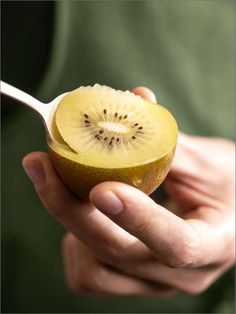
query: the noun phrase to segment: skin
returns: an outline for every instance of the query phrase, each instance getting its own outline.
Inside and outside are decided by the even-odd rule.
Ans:
[[[92,293],[98,295],[116,295],[162,297],[179,293],[198,294],[204,291],[235,263],[234,197],[235,185],[234,175],[235,143],[219,138],[204,138],[180,133],[177,148],[172,167],[164,183],[170,198],[165,204],[158,205],[142,192],[125,184],[114,182],[105,182],[94,187],[90,193],[90,202],[81,200],[67,189],[57,175],[47,154],[42,152],[29,153],[23,160],[23,165],[28,175],[33,182],[37,193],[44,206],[67,230],[62,243],[62,253],[66,282],[69,288],[77,293]],[[155,102],[155,95],[146,87],[138,87],[131,90],[136,94]]]

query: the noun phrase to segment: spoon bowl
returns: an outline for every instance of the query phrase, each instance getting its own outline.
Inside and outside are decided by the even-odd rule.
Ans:
[[[53,120],[54,114],[60,101],[67,93],[64,93],[55,98],[54,100],[48,103],[45,103],[41,102],[32,96],[21,90],[3,81],[1,81],[1,93],[5,95],[15,99],[19,101],[31,109],[32,109],[38,113],[43,121],[44,124],[47,132],[50,138],[54,141],[56,141],[56,138],[55,129],[53,126]]]

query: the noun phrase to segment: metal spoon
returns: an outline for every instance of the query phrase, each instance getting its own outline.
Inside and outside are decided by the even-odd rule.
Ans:
[[[43,103],[38,100],[25,92],[3,81],[1,81],[1,93],[8,96],[13,98],[21,102],[37,112],[41,117],[43,121],[47,131],[53,141],[55,137],[55,136],[52,125],[53,125],[53,117],[56,109],[60,101],[67,93],[62,94],[55,98],[54,100],[49,103]]]

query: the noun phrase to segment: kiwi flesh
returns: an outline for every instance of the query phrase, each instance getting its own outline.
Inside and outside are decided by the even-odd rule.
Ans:
[[[55,139],[48,139],[49,153],[58,173],[67,186],[75,193],[83,198],[87,199],[92,188],[100,182],[109,181],[120,181],[136,187],[148,194],[152,193],[163,181],[169,171],[174,154],[177,138],[178,130],[176,122],[172,115],[162,106],[148,101],[128,91],[124,92],[96,84],[93,86],[81,87],[65,95],[60,102],[55,112],[53,124]]]

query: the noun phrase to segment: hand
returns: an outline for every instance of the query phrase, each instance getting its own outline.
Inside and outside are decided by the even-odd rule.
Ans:
[[[62,243],[62,251],[64,262],[66,282],[71,289],[77,292],[89,291],[97,294],[114,295],[164,296],[182,292],[190,294],[201,293],[235,263],[234,240],[234,192],[235,188],[234,175],[234,143],[221,139],[189,136],[181,133],[179,139],[173,165],[164,184],[171,199],[163,206],[158,205],[142,192],[125,184],[114,182],[104,182],[93,188],[90,194],[90,202],[83,201],[70,192],[58,177],[47,154],[38,152],[30,154],[23,159],[24,168],[34,183],[36,191],[45,207],[68,231]],[[132,91],[148,99],[154,100],[154,95],[149,89],[137,88]]]

